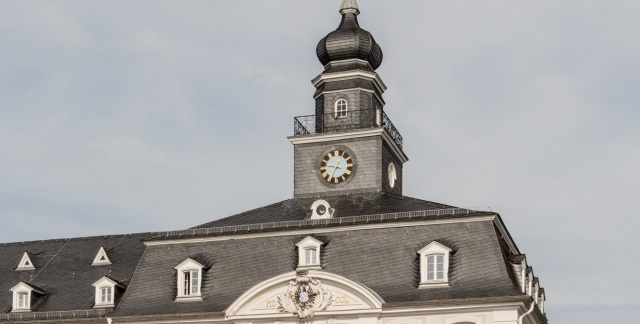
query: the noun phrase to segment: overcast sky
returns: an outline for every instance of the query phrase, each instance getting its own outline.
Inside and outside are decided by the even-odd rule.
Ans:
[[[314,113],[312,78],[323,70],[315,55],[316,42],[339,25],[339,0],[127,1],[4,1],[0,16],[0,242],[181,229],[292,197],[292,146],[286,138],[293,133],[293,116]],[[552,323],[595,323],[636,322],[640,281],[638,274],[640,173],[640,0],[443,1],[360,0],[362,27],[372,32],[386,55],[379,73],[388,87],[385,110],[404,137],[409,161],[405,167],[405,195],[465,207],[498,211],[548,293],[547,310]]]

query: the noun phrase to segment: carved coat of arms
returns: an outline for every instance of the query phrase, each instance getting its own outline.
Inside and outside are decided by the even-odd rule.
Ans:
[[[302,322],[306,322],[307,319],[313,317],[316,311],[321,311],[326,309],[333,301],[333,296],[331,292],[322,285],[321,281],[311,277],[305,272],[299,272],[295,280],[291,280],[286,291],[282,293],[277,297],[278,311],[283,312],[290,312]]]

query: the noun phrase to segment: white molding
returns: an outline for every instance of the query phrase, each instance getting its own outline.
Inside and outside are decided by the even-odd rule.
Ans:
[[[506,228],[502,221],[499,217],[497,217],[498,221],[495,222],[497,226],[500,233],[505,240],[511,251],[510,252],[515,255],[519,255],[521,254],[519,250],[513,241],[512,238],[506,229]]]
[[[464,305],[464,298],[454,305],[438,306],[410,306],[402,307],[384,308],[381,315],[383,316],[388,315],[409,315],[416,314],[423,315],[440,314],[443,312],[449,312],[456,311],[454,312],[467,311],[493,311],[506,309],[510,310],[514,307],[521,308],[525,302],[519,301],[506,301],[502,303],[498,302],[492,302],[484,304],[478,304]]]
[[[358,293],[367,303],[371,305],[372,309],[345,311],[324,311],[315,315],[317,316],[339,314],[363,314],[380,313],[382,306],[385,302],[380,296],[371,289],[360,284],[345,277],[324,271],[309,270],[308,275],[313,278],[321,280],[326,285],[328,281],[333,282],[348,287]],[[295,280],[297,272],[288,272],[283,274],[270,278],[250,288],[233,302],[224,312],[229,319],[255,318],[257,315],[242,315],[238,313],[255,298],[259,296],[266,291],[278,286],[286,287],[291,280]],[[259,318],[281,318],[288,314],[278,313],[280,314],[262,315]]]
[[[480,216],[465,218],[437,220],[409,221],[400,223],[367,224],[346,226],[342,227],[320,228],[312,228],[301,230],[289,230],[267,233],[259,233],[232,235],[192,238],[186,238],[169,240],[153,241],[144,242],[145,245],[150,246],[170,245],[192,243],[215,242],[221,241],[245,239],[286,236],[289,235],[304,235],[341,232],[357,230],[363,230],[389,228],[395,228],[410,227],[428,225],[454,224],[459,223],[490,221],[494,221],[497,215],[490,215],[488,216]]]
[[[478,317],[465,315],[466,316],[457,316],[452,318],[446,319],[445,324],[467,323],[480,324],[482,324],[482,319]]]
[[[448,281],[444,282],[445,281],[437,281],[439,282],[433,281],[427,281],[429,282],[422,283],[421,282],[418,288],[418,289],[422,289],[441,288],[446,288],[451,286]]]
[[[370,72],[358,70],[354,71],[350,71],[329,73],[323,73],[311,80],[312,84],[317,88],[323,83],[330,81],[340,81],[352,79],[357,78],[364,78],[374,80],[373,84],[380,93],[384,93],[387,89],[387,87],[379,76],[376,72]]]
[[[105,247],[100,247],[100,249],[98,253],[95,257],[92,263],[92,266],[96,266],[111,265],[112,263],[108,257],[104,248]]]
[[[406,163],[409,159],[384,127],[380,127],[376,128],[355,131],[336,133],[329,133],[295,136],[288,137],[289,141],[294,145],[303,144],[318,143],[358,138],[381,136],[391,148],[393,152],[400,161],[402,163]]]
[[[175,302],[190,302],[203,301],[202,297],[200,296],[195,296],[191,297],[179,297],[175,299]]]
[[[32,261],[29,256],[28,252],[25,252],[23,255],[21,260],[18,266],[15,270],[16,271],[25,271],[34,270],[36,269]]]

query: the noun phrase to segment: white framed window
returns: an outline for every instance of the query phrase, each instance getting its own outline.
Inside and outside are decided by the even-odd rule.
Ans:
[[[305,254],[305,264],[309,265],[313,265],[317,264],[317,249],[314,247],[304,248]]]
[[[344,99],[338,99],[335,103],[335,117],[338,118],[345,118],[347,117],[348,105],[347,101]]]
[[[29,284],[21,282],[9,290],[13,292],[13,299],[12,308],[11,312],[28,312],[32,310],[32,302],[37,294],[45,294],[35,287]]]
[[[115,300],[117,291],[117,287],[125,288],[114,280],[110,278],[105,276],[100,279],[93,284],[95,288],[95,298],[94,307],[98,308],[103,307],[111,307],[115,306]]]
[[[25,252],[18,266],[15,270],[18,271],[23,271],[34,270],[36,269],[30,257],[28,252]]]
[[[177,269],[177,294],[176,301],[201,301],[201,291],[203,270],[205,266],[190,258],[188,258],[173,269]]]
[[[21,292],[17,294],[18,304],[16,308],[19,309],[28,309],[30,308],[29,301],[29,293],[25,292]]]
[[[448,271],[449,273],[449,260],[452,249],[438,242],[434,241],[429,244],[417,252],[420,256],[420,267],[421,279],[419,288],[441,287],[445,287],[449,286]]]
[[[426,255],[427,261],[427,281],[433,281],[435,280],[440,281],[444,280],[444,254],[434,254],[432,255]]]
[[[298,248],[299,260],[298,269],[322,269],[321,264],[320,255],[321,247],[324,243],[310,236],[308,236],[296,244]]]
[[[187,296],[196,295],[200,293],[200,270],[188,270],[182,272],[183,287],[183,296]]]

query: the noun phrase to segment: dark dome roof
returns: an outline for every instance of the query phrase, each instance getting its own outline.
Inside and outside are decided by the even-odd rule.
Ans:
[[[319,42],[316,50],[318,58],[323,65],[326,65],[332,61],[352,59],[359,59],[367,61],[375,71],[382,63],[383,55],[381,48],[376,42],[370,33],[359,26],[357,19],[357,12],[347,11],[343,11],[341,24],[336,30],[330,33]]]

